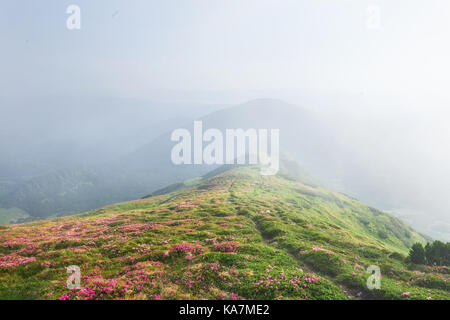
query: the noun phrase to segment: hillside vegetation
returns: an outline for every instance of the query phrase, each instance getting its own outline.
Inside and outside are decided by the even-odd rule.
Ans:
[[[172,186],[166,190],[141,200],[117,204],[75,216],[47,220],[14,226],[2,226],[0,230],[0,299],[287,299],[450,299],[447,267],[413,266],[405,262],[409,249],[415,242],[425,243],[426,239],[394,217],[347,196],[323,188],[288,163],[289,173],[285,171],[277,176],[261,176],[257,167],[242,167],[218,171],[203,178]],[[81,270],[81,289],[68,289],[66,267],[77,264]],[[369,275],[366,271],[371,264],[381,268],[381,289],[368,290],[366,283]]]

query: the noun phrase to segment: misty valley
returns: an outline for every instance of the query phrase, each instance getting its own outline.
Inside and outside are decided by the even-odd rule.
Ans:
[[[365,316],[352,306],[375,307],[369,300],[394,300],[379,307],[389,316],[390,308],[414,312],[413,302],[436,313],[450,301],[450,94],[448,88],[450,69],[450,2],[445,0],[349,1],[338,0],[178,1],[65,1],[1,0],[0,5],[1,48],[0,53],[0,303],[15,310],[37,310],[40,305],[60,316],[76,301],[78,315],[93,315],[88,307],[129,315],[140,308],[179,318],[281,318],[283,312],[302,316],[309,307],[312,312]]]

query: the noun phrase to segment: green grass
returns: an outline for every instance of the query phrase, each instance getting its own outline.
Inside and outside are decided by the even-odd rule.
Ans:
[[[411,244],[418,241],[425,242],[423,237],[397,219],[344,195],[327,190],[308,180],[305,184],[297,176],[260,176],[258,168],[241,167],[184,183],[184,187],[168,194],[163,194],[136,201],[117,204],[76,216],[41,221],[0,229],[0,299],[117,299],[345,299],[360,298],[383,299],[449,299],[448,274],[446,268],[418,267],[405,264],[404,259]],[[68,290],[65,285],[68,275],[65,268],[70,265],[79,265],[82,275],[81,290]],[[382,271],[381,289],[371,291],[365,286],[369,275],[365,271],[369,265],[378,265]]]

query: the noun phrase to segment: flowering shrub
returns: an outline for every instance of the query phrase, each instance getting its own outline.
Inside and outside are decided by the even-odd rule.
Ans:
[[[195,256],[202,255],[204,251],[204,250],[201,246],[197,245],[193,245],[186,242],[182,242],[184,243],[174,245],[172,246],[170,252],[169,250],[169,255],[174,255],[176,256],[185,255],[188,260],[191,260],[195,258]]]
[[[225,241],[227,242],[215,243],[214,244],[214,249],[215,251],[226,252],[236,252],[240,246],[239,245],[236,241]]]

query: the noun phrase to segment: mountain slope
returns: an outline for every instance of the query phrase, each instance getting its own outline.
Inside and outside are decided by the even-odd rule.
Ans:
[[[179,123],[159,129],[160,135],[148,136],[148,143],[122,157],[113,157],[108,161],[104,161],[99,165],[67,168],[33,177],[8,188],[9,192],[0,193],[0,207],[7,208],[16,207],[22,209],[35,218],[41,218],[66,215],[85,211],[116,202],[139,198],[153,191],[174,183],[199,176],[212,170],[214,166],[207,165],[185,166],[174,166],[170,159],[171,150],[175,143],[170,140],[171,131],[180,127],[193,131],[193,120],[182,125]],[[303,110],[278,100],[266,99],[258,99],[236,106],[213,112],[199,119],[203,121],[204,129],[211,128],[225,129],[230,128],[278,128],[283,133],[280,142],[282,149],[300,150],[305,157],[312,156],[311,163],[319,163],[331,157],[320,153],[321,131],[316,122]]]
[[[389,211],[407,221],[416,229],[436,238],[447,239],[448,224],[445,220],[446,197],[438,197],[437,189],[441,182],[441,177],[423,179],[426,170],[417,175],[414,171],[404,175],[406,169],[416,167],[398,161],[392,152],[377,151],[391,139],[397,139],[388,126],[382,136],[375,135],[373,140],[362,141],[357,145],[352,145],[348,135],[355,135],[352,125],[344,126],[346,121],[354,122],[352,118],[347,119],[341,124],[349,134],[342,136],[333,121],[335,117],[328,115],[324,122],[324,112],[316,114],[313,109],[306,109],[273,99],[256,99],[240,105],[220,110],[216,107],[204,109],[188,116],[182,107],[157,106],[167,111],[167,116],[187,116],[192,119],[186,122],[178,118],[167,121],[156,121],[143,131],[133,129],[128,138],[120,137],[119,132],[128,132],[127,126],[114,134],[109,148],[116,152],[105,154],[102,150],[100,160],[96,155],[99,150],[87,156],[63,144],[51,152],[55,156],[61,152],[72,158],[75,153],[83,161],[89,158],[96,159],[96,165],[91,164],[83,167],[72,167],[50,172],[36,168],[32,172],[42,172],[41,176],[24,177],[20,179],[3,179],[0,173],[0,216],[9,221],[20,221],[78,213],[121,201],[126,201],[142,197],[154,191],[175,183],[200,176],[212,170],[214,166],[203,165],[189,166],[174,166],[170,160],[170,152],[175,143],[170,140],[172,130],[182,127],[192,131],[193,119],[202,120],[204,129],[213,128],[224,130],[228,128],[253,128],[280,129],[280,148],[326,186],[352,195],[372,205]],[[129,116],[142,122],[150,121],[140,112],[141,118],[133,113]],[[122,156],[118,156],[125,145],[127,150],[135,150]],[[105,147],[104,143],[96,141],[93,148]],[[12,210],[26,213],[10,217]],[[202,117],[206,110],[215,111]],[[411,183],[412,177],[418,183]],[[368,122],[376,121],[369,117]],[[116,123],[113,128],[122,126]],[[123,123],[135,123],[130,120]],[[136,145],[142,145],[136,151]],[[72,151],[67,154],[67,147]]]
[[[9,105],[5,103],[6,111],[10,116],[0,118],[0,149],[2,153],[0,160],[0,220],[6,220],[11,222],[61,216],[82,212],[120,201],[135,199],[154,189],[162,187],[171,181],[167,170],[171,170],[170,165],[170,155],[166,157],[169,167],[162,176],[146,168],[142,179],[142,167],[135,170],[126,164],[117,160],[144,145],[150,144],[154,139],[188,123],[201,116],[226,107],[225,105],[214,105],[167,103],[108,97],[77,97],[73,99],[55,96],[47,99]],[[12,217],[9,213],[14,210],[24,211],[30,216],[18,214]],[[151,165],[155,155],[142,160]],[[30,115],[24,123],[23,113]],[[21,130],[17,130],[17,123],[21,123]],[[174,174],[174,181],[179,178]],[[171,143],[169,138],[165,144]]]
[[[2,228],[0,235],[0,298],[97,299],[123,298],[136,299],[239,299],[338,299],[361,298],[414,299],[450,299],[450,290],[444,268],[436,269],[409,270],[403,261],[408,246],[416,241],[425,241],[420,235],[393,217],[346,196],[318,186],[303,183],[293,175],[287,180],[282,172],[279,176],[261,176],[257,167],[239,167],[186,184],[177,191],[136,201],[117,204],[80,215]],[[65,268],[70,265],[80,265],[82,275],[81,290],[70,290],[65,287],[67,276]],[[383,277],[380,290],[367,290],[366,280],[369,275],[365,271],[370,264],[380,266]]]

